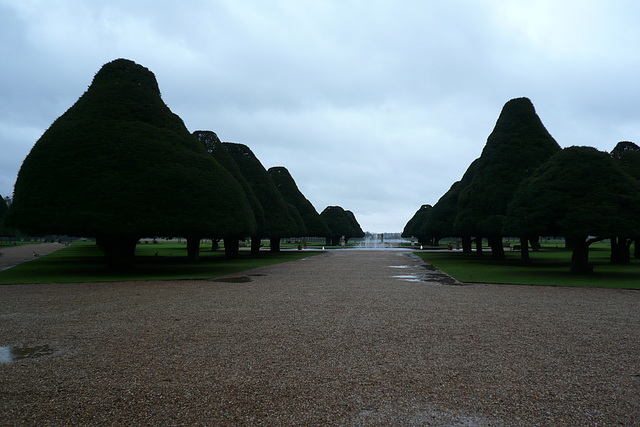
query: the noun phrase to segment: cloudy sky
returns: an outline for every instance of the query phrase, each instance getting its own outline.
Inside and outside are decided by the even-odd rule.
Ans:
[[[102,65],[116,58],[132,59],[155,73],[165,103],[184,120],[188,130],[213,130],[224,141],[247,143],[266,167],[285,166],[319,212],[333,204],[353,211],[365,232],[399,232],[421,204],[434,203],[480,154],[505,101],[522,96],[530,97],[542,121],[561,146],[590,145],[609,152],[620,140],[640,141],[640,3],[633,0],[511,0],[386,0],[268,0],[109,0],[0,0],[0,195],[10,195],[21,163],[43,132],[83,94]]]

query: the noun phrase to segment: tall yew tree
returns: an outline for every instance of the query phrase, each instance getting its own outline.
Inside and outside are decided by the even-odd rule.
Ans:
[[[36,143],[22,164],[15,186],[14,200],[7,215],[7,223],[26,232],[36,234],[63,234],[75,236],[95,237],[105,252],[109,265],[116,267],[131,265],[137,240],[145,236],[185,236],[192,246],[202,237],[251,228],[253,219],[248,202],[238,182],[208,154],[202,145],[189,133],[181,119],[164,104],[154,74],[146,68],[127,59],[118,59],[103,66],[95,76],[91,85],[78,101],[53,123]]]
[[[521,182],[528,177],[543,163],[561,148],[545,128],[537,114],[531,101],[526,98],[517,98],[509,101],[505,104],[493,130],[478,161],[476,173],[469,185],[461,190],[458,202],[458,209],[455,228],[471,231],[478,236],[487,236],[495,258],[504,258],[504,251],[502,245],[502,230],[508,204]],[[525,246],[527,236],[522,236],[524,240]]]
[[[223,236],[219,236],[224,239],[225,256],[228,258],[236,258],[239,254],[239,240],[247,237],[256,232],[257,228],[264,228],[265,218],[263,209],[251,186],[245,177],[237,164],[218,137],[215,132],[199,130],[193,133],[217,162],[227,169],[240,184],[243,189],[252,209],[255,220],[252,228],[245,230],[234,230]]]
[[[267,171],[252,151],[246,145],[235,143],[223,142],[223,146],[229,153],[238,166],[243,175],[253,190],[264,211],[264,224],[258,224],[257,230],[252,236],[251,252],[255,255],[259,253],[261,238],[266,237],[286,237],[296,234],[296,224],[290,213],[290,208],[286,204],[277,188],[271,179]]]
[[[573,243],[573,251],[570,270],[575,273],[585,273],[591,270],[588,263],[588,251],[591,243],[613,236],[629,236],[640,235],[640,183],[622,170],[608,154],[589,147],[569,147],[559,152],[546,162],[517,190],[509,207],[505,228],[505,232],[522,233],[530,235],[540,235],[563,236]]]
[[[304,230],[301,236],[314,237],[329,237],[330,231],[326,223],[309,200],[302,194],[293,178],[285,167],[273,167],[268,170],[269,175],[281,194],[285,202],[292,204],[297,210],[302,218],[304,226]]]

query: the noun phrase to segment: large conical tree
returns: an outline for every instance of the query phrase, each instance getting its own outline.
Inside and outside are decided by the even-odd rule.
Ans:
[[[192,254],[201,236],[223,235],[233,231],[251,228],[253,218],[249,204],[238,182],[208,154],[202,145],[189,133],[181,119],[163,103],[154,73],[130,60],[118,59],[103,66],[88,89],[73,106],[55,121],[36,143],[22,165],[15,186],[14,201],[8,213],[8,224],[30,233],[95,237],[113,266],[131,263],[137,240],[144,236],[187,236]]]
[[[302,194],[293,178],[285,167],[273,167],[268,170],[272,180],[280,192],[285,201],[294,205],[302,218],[305,229],[300,237],[304,236],[311,237],[329,237],[330,231],[326,223],[309,200]]]
[[[640,235],[640,183],[622,170],[609,155],[590,147],[569,147],[559,152],[538,168],[534,174],[522,184],[515,194],[509,206],[505,228],[507,232],[541,235],[563,236],[573,242],[573,252],[570,270],[575,273],[584,273],[590,271],[588,263],[588,249],[592,242],[613,236],[629,236]]]
[[[256,232],[257,228],[263,229],[265,222],[264,210],[252,188],[235,161],[229,152],[218,137],[215,132],[201,130],[193,133],[217,162],[230,172],[243,188],[249,202],[255,218],[255,227],[249,230],[237,231],[232,232],[222,237],[224,241],[225,254],[227,258],[234,258],[238,256],[239,252],[239,240],[251,235]]]
[[[280,193],[270,177],[267,171],[251,150],[245,145],[236,143],[224,142],[223,146],[229,153],[252,188],[264,211],[264,223],[262,227],[258,225],[257,230],[252,236],[251,252],[255,255],[259,253],[261,238],[266,237],[287,237],[296,233],[296,225]]]
[[[458,201],[458,210],[454,227],[477,236],[487,236],[495,258],[504,258],[502,243],[502,230],[508,204],[521,182],[528,177],[543,163],[561,149],[542,123],[529,99],[525,98],[517,98],[509,101],[505,104],[493,130],[489,136],[478,163],[476,173],[468,186],[462,189]]]

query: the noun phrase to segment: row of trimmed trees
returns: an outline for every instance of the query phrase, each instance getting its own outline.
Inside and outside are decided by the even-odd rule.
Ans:
[[[517,98],[506,103],[480,157],[472,162],[460,181],[453,184],[434,206],[424,204],[407,223],[403,232],[404,237],[414,236],[424,243],[432,244],[445,237],[457,237],[461,239],[464,252],[471,252],[474,241],[478,254],[482,254],[482,239],[487,238],[493,257],[504,259],[503,236],[520,236],[523,261],[528,261],[530,245],[535,251],[539,236],[563,236],[573,249],[571,271],[578,273],[591,271],[588,261],[588,246],[597,240],[612,239],[612,262],[628,262],[630,245],[640,233],[640,149],[634,143],[622,142],[609,154],[590,147],[574,146],[562,149],[544,127],[530,100],[526,98]]]
[[[146,68],[126,59],[118,59],[103,66],[95,76],[90,86],[74,105],[55,121],[36,143],[22,165],[15,184],[13,202],[6,213],[5,224],[33,235],[51,234],[93,237],[105,253],[108,265],[119,268],[129,266],[133,261],[135,246],[140,238],[156,236],[186,238],[189,257],[198,259],[201,239],[224,240],[227,257],[238,255],[239,240],[251,237],[252,253],[258,253],[262,238],[270,238],[272,251],[278,251],[281,237],[331,237],[335,232],[302,194],[284,166],[266,170],[248,147],[241,144],[221,142],[213,131],[189,132],[180,117],[173,113],[162,100],[154,74]]]

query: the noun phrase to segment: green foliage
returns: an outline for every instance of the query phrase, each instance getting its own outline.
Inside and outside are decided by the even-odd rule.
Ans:
[[[406,224],[401,236],[405,238],[416,237],[421,243],[425,243],[430,237],[426,232],[427,225],[430,223],[430,219],[433,209],[431,205],[427,204],[421,206],[411,219]]]
[[[22,165],[16,183],[14,201],[9,211],[7,220],[11,225],[33,234],[63,234],[77,236],[125,236],[129,239],[145,236],[223,235],[231,231],[251,229],[253,220],[248,202],[240,186],[227,171],[216,162],[187,130],[182,121],[162,101],[155,77],[151,71],[131,61],[120,59],[104,65],[96,75],[90,87],[74,105],[55,121],[36,143]]]
[[[330,206],[325,208],[321,214],[320,214],[327,224],[331,231],[331,239],[334,245],[337,244],[341,236],[345,236],[346,239],[364,237],[364,233],[357,222],[355,217],[351,211],[345,211],[341,206]]]
[[[350,238],[361,238],[365,237],[365,234],[352,211],[348,210],[344,210],[345,214],[348,218],[351,225],[354,231],[354,233],[353,234],[348,237]]]
[[[521,182],[535,171],[539,166],[560,149],[559,145],[547,131],[537,115],[531,101],[526,98],[517,98],[506,103],[476,165],[476,171],[471,182],[460,191],[454,228],[469,235],[500,235],[508,204]]]
[[[238,182],[241,186],[250,205],[255,220],[252,229],[239,233],[233,233],[238,236],[248,236],[260,229],[264,229],[265,225],[265,217],[264,210],[253,189],[229,152],[214,132],[210,131],[195,131],[193,134],[220,165],[224,167]]]
[[[273,167],[268,170],[269,175],[281,194],[285,202],[292,204],[302,218],[304,226],[304,232],[298,236],[327,237],[331,233],[326,223],[311,203],[301,192],[287,169],[283,167]]]
[[[264,167],[251,150],[246,145],[235,143],[225,142],[221,144],[228,152],[253,190],[263,209],[265,219],[263,228],[258,227],[257,233],[261,236],[268,237],[286,237],[295,236],[296,232],[296,225],[294,220],[291,216],[283,198]]]
[[[622,169],[627,173],[640,181],[640,147],[633,142],[623,141],[618,143],[611,153],[612,158],[614,158]]]
[[[587,236],[621,236],[640,235],[640,183],[621,170],[610,156],[591,147],[569,147],[556,154],[538,169],[516,192],[509,207],[507,220],[505,224],[505,232],[514,235],[552,235],[583,239]]]

